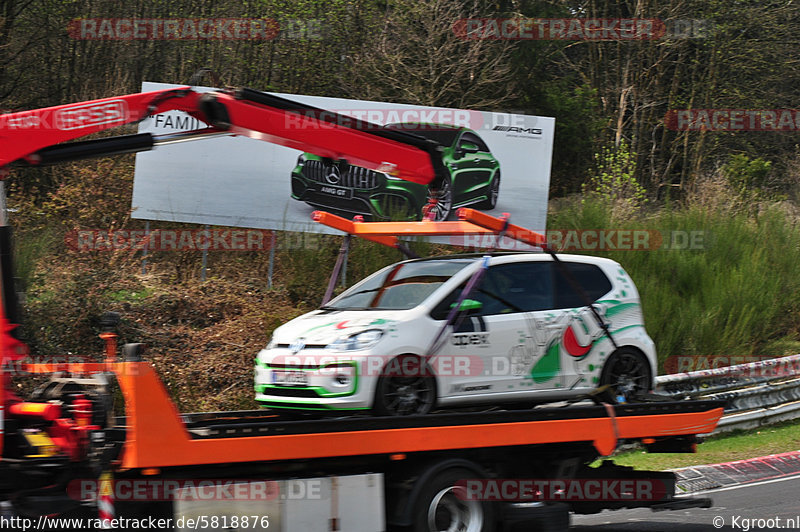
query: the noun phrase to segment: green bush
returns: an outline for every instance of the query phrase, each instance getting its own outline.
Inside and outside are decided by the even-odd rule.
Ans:
[[[636,153],[632,152],[626,141],[622,140],[618,146],[602,148],[599,153],[595,154],[595,173],[584,188],[589,200],[599,200],[609,206],[615,218],[626,218],[636,213],[647,200],[645,188],[635,179],[636,169]]]
[[[738,196],[737,200],[744,210],[756,213],[760,202],[785,200],[788,181],[784,179],[780,182],[774,178],[772,162],[759,158],[751,159],[743,154],[735,154],[730,159],[720,170],[726,182]]]
[[[766,161],[760,158],[751,159],[743,154],[734,154],[729,161],[723,168],[723,173],[728,183],[740,194],[747,194],[755,192],[764,191],[768,185],[768,179],[772,165],[770,161]]]

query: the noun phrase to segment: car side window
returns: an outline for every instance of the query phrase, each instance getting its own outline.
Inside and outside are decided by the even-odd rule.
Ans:
[[[472,316],[489,316],[549,309],[553,306],[553,293],[551,263],[538,261],[503,264],[490,267],[479,284],[467,298],[481,302],[481,309],[470,314]],[[443,299],[430,314],[435,319],[445,319],[452,305],[457,299],[463,289],[463,285]]]
[[[488,152],[490,151],[488,147],[482,139],[475,134],[468,132],[464,132],[461,137],[459,141],[459,145],[465,142],[471,143],[477,145],[478,149],[483,152]]]
[[[583,290],[591,301],[595,301],[609,292],[612,288],[611,283],[602,270],[597,265],[562,261],[562,263],[575,281]],[[586,302],[575,289],[559,267],[554,264],[555,282],[555,308],[573,308],[586,306]]]

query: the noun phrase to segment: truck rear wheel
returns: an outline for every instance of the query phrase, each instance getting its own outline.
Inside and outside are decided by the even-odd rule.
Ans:
[[[462,483],[467,479],[476,478],[475,472],[462,468],[451,468],[443,471],[434,477],[430,483],[421,491],[417,499],[413,532],[442,532],[446,531],[473,532],[493,532],[495,528],[495,510],[493,502],[478,500],[468,500]]]

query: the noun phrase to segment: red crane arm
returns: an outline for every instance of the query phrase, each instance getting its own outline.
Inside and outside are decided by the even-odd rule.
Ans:
[[[368,168],[422,184],[429,184],[443,171],[438,144],[413,134],[387,130],[379,126],[250,89],[203,93],[196,92],[190,86],[176,89],[140,93],[0,115],[0,168],[14,162],[36,165],[87,157],[148,150],[164,140],[149,134],[131,135],[68,143],[73,140],[126,124],[137,123],[148,116],[173,110],[183,111],[209,125],[209,129],[181,134],[186,138],[208,136],[211,132],[241,135],[282,145],[333,159],[345,159],[351,164]]]

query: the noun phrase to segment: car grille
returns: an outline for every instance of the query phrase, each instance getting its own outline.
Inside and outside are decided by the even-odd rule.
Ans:
[[[332,170],[333,165],[326,164],[322,161],[314,160],[306,160],[303,165],[303,175],[308,179],[317,182],[325,184],[349,188],[366,189],[370,189],[379,188],[382,174],[359,166],[349,166],[345,172],[341,173],[333,173]]]

